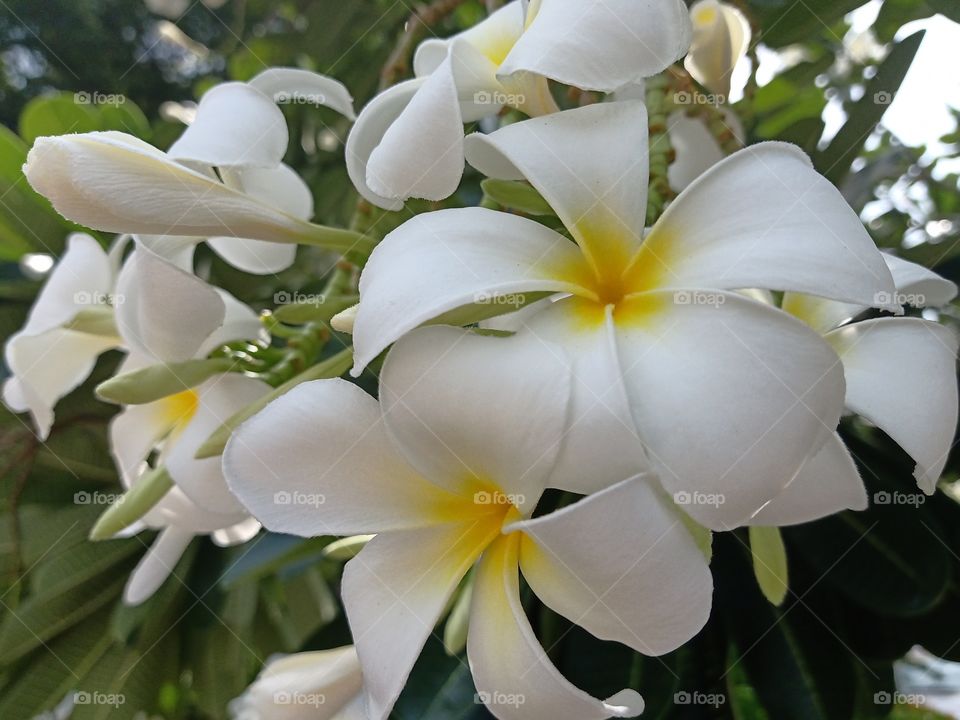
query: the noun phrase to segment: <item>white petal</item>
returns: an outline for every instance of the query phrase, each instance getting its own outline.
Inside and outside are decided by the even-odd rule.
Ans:
[[[905,304],[909,304],[915,307],[940,307],[946,305],[957,296],[958,289],[956,284],[925,267],[889,254],[884,253],[883,257],[891,271],[897,291],[901,295],[897,299]]]
[[[640,476],[618,484],[549,515],[512,525],[509,530],[524,532],[520,554],[522,572],[536,595],[554,610],[601,639],[619,641],[646,655],[660,655],[675,649],[697,634],[709,618],[713,587],[712,578],[707,562],[670,502],[657,495],[663,491]]]
[[[446,525],[380,534],[371,540],[358,555],[345,566],[342,583],[343,601],[363,671],[368,720],[384,720],[389,714],[423,646],[456,587],[483,549],[498,534],[499,528],[488,524],[453,523]]]
[[[562,347],[573,359],[573,393],[560,453],[548,485],[583,494],[591,493],[647,470],[650,466],[631,416],[618,360],[613,324],[608,312],[603,322],[588,330],[577,324],[575,307],[581,300],[571,297],[556,301],[548,308],[524,321],[518,332]]]
[[[827,338],[842,357],[847,384],[846,404],[850,410],[865,417],[883,430],[917,462],[915,477],[921,490],[929,494],[933,493],[950,451],[957,424],[958,405],[956,371],[957,337],[951,330],[935,323],[915,318],[882,318],[853,324],[830,333]]]
[[[577,0],[550,0],[541,3],[524,33],[500,67],[501,76],[521,71],[530,71],[582,89],[611,92],[630,82],[659,73],[685,54],[690,44],[691,32],[690,18],[682,0],[648,0],[640,4],[630,0],[598,0],[588,3]]]
[[[669,137],[677,158],[668,166],[668,178],[670,186],[676,192],[681,191],[707,170],[725,157],[724,151],[700,117],[688,117],[683,111],[677,111],[668,116]]]
[[[696,296],[687,305],[667,293],[649,293],[636,308],[624,307],[616,315],[620,360],[635,421],[665,487],[696,521],[717,531],[742,525],[763,504],[780,493],[808,457],[836,427],[842,410],[843,372],[837,356],[816,332],[783,312],[732,293],[716,293],[711,304]]]
[[[786,143],[770,142],[752,146],[733,154],[703,174],[673,202],[653,228],[634,264],[636,272],[655,272],[658,287],[791,290],[898,311],[900,305],[877,298],[880,292],[893,293],[892,279],[882,257],[857,216],[835,187],[813,169],[805,153]]]
[[[300,720],[306,713],[315,720],[332,720],[341,709],[347,706],[360,695],[362,680],[359,663],[354,646],[314,652],[302,652],[269,659],[255,681],[244,692],[242,696],[231,701],[228,708],[231,717],[237,720]]]
[[[447,312],[475,302],[500,304],[500,300],[519,293],[541,291],[570,292],[578,286],[558,278],[561,269],[576,266],[582,258],[577,248],[564,237],[533,221],[504,213],[478,208],[462,208],[418,215],[388,235],[375,249],[364,269],[359,282],[361,301],[354,327],[355,359],[355,376],[384,349],[408,331]]]
[[[392,445],[385,431],[378,403],[352,383],[337,379],[306,382],[269,404],[264,410],[250,418],[233,433],[224,453],[224,471],[229,487],[245,507],[270,530],[305,536],[362,534],[450,521],[449,511],[469,502],[459,500],[417,476]]]
[[[145,247],[187,273],[193,273],[193,263],[196,246],[205,240],[199,237],[160,235],[136,235],[136,243]]]
[[[266,204],[303,220],[309,220],[313,214],[313,197],[310,188],[290,166],[282,164],[274,168],[247,168],[232,175],[236,180],[236,189]],[[294,262],[297,250],[296,245],[228,237],[211,237],[207,241],[213,249],[230,264],[246,272],[257,274],[274,274],[290,267]]]
[[[259,315],[248,306],[220,288],[214,288],[225,306],[224,323],[205,339],[198,352],[197,356],[206,356],[224,344],[239,340],[258,340],[264,342],[269,341],[269,336],[260,320]]]
[[[249,517],[231,526],[213,532],[211,536],[215,544],[221,547],[229,547],[247,542],[252,539],[258,534],[262,527],[260,523],[253,518]]]
[[[367,183],[368,163],[371,155],[378,146],[389,128],[403,112],[419,89],[425,83],[425,78],[419,78],[399,83],[389,88],[375,97],[363,108],[348,136],[345,151],[345,157],[348,174],[355,188],[366,200],[379,207],[395,211],[403,208],[403,201],[395,198],[389,198],[376,194]]]
[[[172,572],[183,553],[193,538],[193,533],[176,528],[166,528],[156,539],[131,574],[124,590],[123,598],[125,604],[134,606],[140,604],[152,596]]]
[[[569,683],[551,662],[534,634],[519,598],[518,563],[519,535],[501,537],[487,550],[477,569],[468,635],[468,656],[478,696],[499,720],[599,720],[610,717],[635,717],[643,711],[643,700],[634,691],[623,691],[605,702],[595,699]]]
[[[203,95],[198,106],[195,120],[169,149],[168,155],[175,160],[209,166],[226,167],[277,167],[287,150],[288,134],[285,118],[272,99],[246,83],[229,82],[215,86]]]
[[[685,67],[695,79],[714,93],[720,95],[720,102],[726,102],[730,93],[731,76],[737,63],[745,54],[750,42],[750,29],[748,21],[738,9],[731,5],[715,0],[701,0],[689,8],[693,26],[693,35],[690,51],[685,60]]]
[[[834,433],[816,455],[807,461],[798,474],[785,490],[766,505],[750,520],[749,524],[755,526],[784,526],[808,522],[848,509],[863,510],[867,508],[868,502],[865,488],[855,464],[841,438]]]
[[[4,385],[4,402],[15,412],[30,412],[39,437],[46,440],[54,419],[53,408],[57,402],[83,383],[91,373],[100,354],[119,346],[119,338],[94,335],[67,330],[54,329],[32,336],[19,333],[9,339],[5,348],[5,360],[13,376]]]
[[[355,119],[352,96],[343,84],[330,77],[299,68],[271,67],[252,78],[247,84],[271,98],[276,102],[289,101],[290,97],[303,98],[300,102],[330,107],[351,120]]]
[[[113,274],[108,255],[94,238],[84,233],[73,233],[68,237],[66,251],[58,261],[31,308],[27,321],[20,333],[27,335],[39,334],[69,322],[81,311],[97,305],[105,304],[113,290]]]
[[[472,495],[492,482],[497,490],[513,497],[513,505],[532,511],[544,489],[546,478],[555,463],[566,421],[571,382],[569,362],[561,349],[529,335],[506,338],[484,337],[460,328],[434,327],[417,330],[396,344],[388,355],[381,372],[380,395],[386,426],[409,462],[431,481],[456,493]]]
[[[482,173],[491,174],[512,166],[520,170],[548,202],[584,250],[595,268],[620,271],[642,239],[645,217],[648,173],[647,158],[647,114],[643,103],[632,101],[619,103],[602,103],[509,125],[488,135],[474,134],[469,137],[466,147],[468,161]]]
[[[110,420],[109,431],[111,452],[125,488],[129,489],[141,475],[145,462],[155,446],[170,429],[169,419],[164,415],[162,406],[158,403],[149,403],[141,405],[127,406]]]
[[[270,391],[270,387],[259,380],[229,373],[210,379],[194,390],[198,397],[195,413],[186,425],[166,443],[160,461],[166,467],[177,486],[202,509],[222,514],[243,513],[243,507],[229,490],[222,472],[220,457],[196,459],[195,454],[202,444],[233,415]]]
[[[224,302],[213,288],[198,278],[178,268],[146,248],[141,246],[128,258],[118,278],[116,300],[116,321],[119,332],[128,346],[153,358],[155,362],[176,362],[193,358],[205,339],[224,323],[225,311]]]
[[[396,119],[389,126],[378,145],[370,154],[366,169],[366,183],[376,195],[392,199],[423,198],[436,201],[442,200],[453,194],[459,184],[463,171],[463,122],[450,56],[428,77]]]
[[[296,242],[308,226],[301,220],[227,187],[215,179],[181,165],[154,147],[122,133],[100,132],[38,138],[28,156],[24,171],[34,189],[47,197],[61,214],[84,225],[106,231],[153,235],[216,236],[227,235],[279,242]]]

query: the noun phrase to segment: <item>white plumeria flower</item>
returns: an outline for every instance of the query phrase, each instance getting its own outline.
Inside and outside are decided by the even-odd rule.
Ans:
[[[230,702],[228,709],[232,720],[301,720],[307,718],[314,720],[367,720],[363,708],[361,668],[355,648],[351,645],[334,649],[312,652],[302,652],[269,659],[255,681],[237,698]]]
[[[402,334],[454,310],[502,308],[525,293],[566,293],[523,320],[523,331],[558,343],[577,357],[572,423],[555,485],[580,492],[592,491],[589,468],[618,463],[620,473],[643,465],[636,431],[669,493],[722,498],[724,502],[687,505],[686,510],[700,523],[718,531],[741,524],[786,486],[807,458],[835,429],[843,406],[844,380],[838,357],[820,335],[783,312],[729,291],[744,288],[789,289],[898,312],[900,305],[877,294],[895,291],[890,272],[856,214],[799,149],[783,143],[763,143],[732,155],[701,176],[676,199],[644,239],[647,138],[646,109],[638,102],[599,104],[514,124],[487,136],[473,135],[467,141],[468,160],[488,176],[529,180],[555,210],[577,244],[538,223],[514,215],[478,208],[444,210],[415,217],[389,235],[374,251],[360,279],[360,301],[354,325],[356,374]]]
[[[871,421],[898,443],[916,461],[915,478],[920,490],[932,495],[951,450],[958,419],[958,398],[956,374],[957,334],[941,324],[918,318],[878,318],[857,322],[849,322],[869,308],[864,304],[841,303],[798,293],[785,293],[781,307],[823,334],[842,360],[846,383],[845,409]],[[866,493],[854,463],[839,436],[835,434],[788,488],[755,516],[751,524],[784,525],[805,522],[829,514],[839,502],[855,509],[865,509],[867,502]],[[957,294],[957,285],[921,266],[887,254],[883,255],[896,283],[896,301],[918,307],[947,305]],[[903,372],[908,367],[917,368],[917,372]]]
[[[131,232],[161,252],[172,244],[170,240],[158,241],[150,236],[182,236],[173,248],[187,248],[205,239],[227,262],[244,271],[261,274],[277,272],[293,264],[297,242],[312,232],[313,196],[304,181],[282,161],[289,141],[286,120],[274,101],[294,97],[330,107],[352,119],[352,99],[344,86],[333,79],[303,70],[272,67],[246,83],[230,82],[215,86],[202,97],[195,119],[166,153],[130,135],[111,131],[37,138],[23,169],[33,188],[47,197],[61,214],[84,225],[113,232]]]
[[[741,11],[732,5],[718,0],[700,0],[691,6],[690,13],[693,29],[693,35],[688,54],[684,62],[687,71],[701,84],[720,97],[720,102],[726,102],[730,94],[733,71],[739,61],[745,56],[751,40],[751,29],[748,21]]]
[[[430,39],[418,46],[414,60],[415,78],[398,84],[375,97],[362,111],[348,139],[346,153],[348,172],[358,191],[374,205],[398,211],[408,197],[442,200],[455,192],[464,170],[463,125],[513,107],[533,116],[556,112],[547,78],[586,90],[609,92],[659,72],[683,56],[689,46],[691,29],[687,12],[682,0],[649,0],[641,4],[628,0],[594,0],[586,5],[576,0],[512,1],[475,26],[446,40]]]
[[[3,387],[3,400],[13,412],[29,412],[39,437],[46,440],[54,420],[54,405],[89,377],[99,355],[108,350],[123,346],[113,324],[113,307],[117,271],[115,259],[106,253],[94,238],[84,233],[74,233],[68,238],[66,250],[38,296],[23,328],[9,339],[5,348],[5,361],[12,374]]]
[[[637,692],[624,690],[605,701],[596,700],[568,683],[550,662],[531,629],[520,602],[518,567],[536,594],[551,608],[604,640],[616,640],[650,656],[672,651],[699,631],[709,615],[713,582],[705,558],[667,497],[642,476],[624,481],[552,514],[530,520],[560,450],[571,391],[570,367],[561,350],[530,336],[487,339],[459,328],[423,328],[393,347],[382,369],[379,403],[354,385],[340,379],[307,382],[275,401],[235,431],[225,450],[224,465],[230,487],[257,518],[272,530],[304,536],[378,533],[345,567],[342,595],[363,670],[368,719],[386,718],[428,636],[466,572],[479,560],[472,591],[467,651],[479,696],[501,720],[579,720],[637,716],[644,706]]]
[[[135,605],[150,596],[165,579],[192,538],[199,534],[211,534],[221,545],[247,541],[260,528],[227,489],[218,458],[194,459],[197,449],[226,419],[271,390],[264,382],[232,372],[214,376],[198,386],[150,403],[125,407],[110,423],[111,449],[125,487],[130,488],[149,470],[148,459],[157,450],[156,464],[165,467],[175,485],[133,528],[134,532],[144,527],[163,529],[161,535],[141,561],[128,582],[124,600]],[[116,311],[117,327],[130,353],[119,370],[125,372],[160,363],[202,358],[227,341],[256,337],[263,331],[254,312],[223,291],[217,290],[139,245],[123,266],[117,285],[118,294],[125,298]]]

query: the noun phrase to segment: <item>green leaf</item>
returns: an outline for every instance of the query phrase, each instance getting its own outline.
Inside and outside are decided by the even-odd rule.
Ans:
[[[115,567],[76,586],[68,594],[37,594],[29,596],[20,606],[14,614],[8,614],[0,624],[0,662],[7,664],[13,663],[59,634],[117,599],[126,581],[126,574],[134,565],[130,563],[122,570]]]
[[[826,149],[814,156],[814,163],[817,169],[836,185],[845,178],[868,138],[882,118],[896,94],[913,61],[926,31],[920,31],[911,35],[895,45],[887,57],[880,65],[875,76],[868,82],[863,97],[847,109],[848,118]]]
[[[77,102],[74,95],[67,93],[60,93],[34,98],[24,108],[19,120],[19,134],[29,144],[33,144],[37,137],[96,131],[100,129],[100,122],[97,111],[88,104]]]
[[[788,576],[787,557],[781,534],[777,527],[766,527],[750,526],[749,531],[749,539],[753,562],[754,573],[760,588],[768,601],[775,606],[782,605],[788,590]]]
[[[765,45],[776,48],[793,43],[801,42],[826,34],[839,43],[841,39],[831,29],[832,24],[839,20],[845,15],[863,4],[863,0],[804,0],[798,3],[791,0],[781,0],[764,3],[765,7],[758,8],[756,13],[759,26],[763,29],[762,40]]]
[[[292,303],[281,305],[272,311],[274,318],[280,322],[292,324],[321,323],[328,324],[333,316],[359,302],[359,295],[340,295],[327,297],[317,296],[317,302]]]

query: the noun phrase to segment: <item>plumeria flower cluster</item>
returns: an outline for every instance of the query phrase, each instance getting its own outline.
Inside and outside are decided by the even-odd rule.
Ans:
[[[415,214],[382,238],[314,224],[311,190],[283,160],[289,137],[278,100],[299,92],[353,120],[351,95],[336,80],[292,68],[271,68],[246,83],[224,83],[204,94],[193,122],[166,152],[118,132],[39,138],[24,168],[29,181],[64,215],[97,230],[133,235],[107,254],[91,236],[75,235],[22,331],[8,343],[7,404],[31,412],[41,434],[49,433],[55,401],[83,382],[100,352],[119,347],[127,356],[100,394],[123,405],[110,427],[113,454],[129,500],[111,509],[98,526],[102,538],[152,528],[162,531],[127,584],[126,601],[140,603],[162,584],[193,537],[208,534],[221,545],[247,541],[261,529],[306,537],[343,536],[361,549],[344,567],[341,595],[355,645],[274,659],[230,709],[236,718],[296,717],[305,704],[320,718],[388,718],[426,641],[445,617],[451,651],[464,647],[479,697],[500,720],[635,717],[645,705],[635,687],[598,700],[570,683],[554,666],[525,614],[520,578],[545,605],[596,637],[653,657],[675,650],[697,634],[709,618],[712,600],[711,533],[747,528],[756,554],[783,552],[777,528],[867,506],[867,491],[837,429],[843,414],[856,414],[887,432],[916,462],[916,484],[934,493],[957,426],[956,336],[936,320],[902,316],[905,306],[935,308],[955,298],[957,286],[924,268],[880,252],[839,191],[792,145],[769,141],[727,154],[701,121],[674,115],[669,132],[683,146],[684,121],[713,143],[709,155],[686,143],[692,162],[669,181],[680,194],[650,220],[652,132],[641,84],[686,56],[687,81],[724,96],[751,37],[745,17],[726,3],[703,0],[688,10],[680,0],[514,0],[459,35],[422,42],[414,56],[414,78],[386,89],[362,109],[345,143],[347,171],[362,199],[387,210],[403,210],[410,197],[441,201],[456,192],[466,167],[537,202],[540,217],[479,206]],[[379,375],[376,399],[349,379],[308,371],[275,390],[253,371],[241,373],[216,352],[233,341],[270,342],[253,310],[193,274],[193,249],[202,241],[239,270],[267,275],[293,264],[297,244],[319,245],[362,267],[349,308],[331,322],[353,338],[354,378],[371,369]],[[596,93],[596,103],[561,111],[557,84]],[[221,459],[208,439],[225,427],[231,432]],[[79,307],[80,292],[107,299]],[[898,372],[907,362],[922,363],[923,373]],[[289,703],[296,693],[317,702]]]

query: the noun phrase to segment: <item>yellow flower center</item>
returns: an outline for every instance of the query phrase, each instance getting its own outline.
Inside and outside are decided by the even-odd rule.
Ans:
[[[189,389],[167,397],[159,401],[164,425],[169,428],[171,436],[178,435],[195,416],[199,403],[199,396],[193,389]]]

